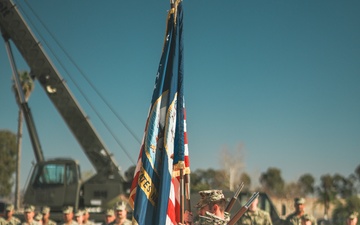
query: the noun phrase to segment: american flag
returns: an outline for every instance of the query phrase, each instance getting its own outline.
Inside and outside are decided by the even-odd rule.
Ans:
[[[180,174],[188,176],[190,173],[188,147],[186,128],[186,118],[183,88],[183,37],[182,33],[183,23],[182,1],[177,1],[172,4],[171,10],[169,10],[167,21],[167,26],[163,50],[158,69],[151,103],[146,123],[144,135],[130,192],[130,197],[129,202],[133,209],[133,224],[147,224],[151,225],[156,224],[176,224],[180,222],[181,215],[181,196],[185,195],[179,191],[185,192]]]

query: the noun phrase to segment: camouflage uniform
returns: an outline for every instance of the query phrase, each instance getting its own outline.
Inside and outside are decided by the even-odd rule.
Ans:
[[[108,217],[108,216],[113,218],[114,220],[115,218],[114,210],[112,209],[107,209],[105,213],[105,216]],[[114,221],[115,220],[112,221],[108,223],[105,221],[100,225],[108,225]]]
[[[17,225],[21,224],[20,218],[19,220],[17,217],[11,216],[11,218],[9,219],[5,218],[5,217],[1,219],[3,219],[2,221],[0,218],[0,224],[3,225]],[[9,212],[13,212],[14,210],[14,205],[10,204],[8,204],[5,209],[5,211]],[[6,216],[6,212],[5,215]]]
[[[42,222],[43,215],[40,213],[36,213],[35,217],[34,215],[34,220],[38,223]]]
[[[307,220],[311,221],[311,225],[317,225],[317,223],[316,219],[312,216],[308,214],[304,214],[300,216],[295,212],[287,216],[286,221],[286,225],[302,225],[302,221],[307,221]],[[305,204],[305,199],[303,198],[295,198],[294,200],[294,204]]]
[[[242,217],[240,218],[239,223],[242,225],[272,225],[272,222],[269,213],[260,209],[255,210],[257,211],[246,211]]]
[[[114,208],[114,211],[126,211],[127,214],[126,203],[124,201],[120,201],[118,202],[117,202]],[[116,215],[116,219],[111,223],[108,225],[132,225],[132,221],[131,221],[128,219],[126,219],[121,223],[118,222],[120,218],[119,218],[117,214]]]
[[[83,225],[94,225],[96,224],[92,221],[88,219],[86,222],[83,222]],[[87,208],[85,208],[84,211],[84,216],[85,218],[85,214],[89,214],[89,212]]]
[[[227,212],[224,212],[224,217],[225,221],[230,221],[231,217],[231,214]]]
[[[22,225],[40,225],[37,221],[33,220],[30,222],[24,222],[20,224]]]
[[[312,225],[317,225],[316,219],[312,216],[308,214],[305,214],[299,217],[296,213],[291,213],[286,219],[286,225],[302,225],[302,221],[305,220],[310,220]]]
[[[63,209],[63,214],[66,214],[73,213],[73,207],[69,206],[65,206]],[[66,223],[65,222],[60,225],[79,225],[76,221],[72,220],[70,222]]]
[[[130,220],[126,219],[125,219],[123,223],[117,223],[116,220],[110,223],[109,225],[132,225],[132,222]]]
[[[200,191],[199,193],[201,197],[200,201],[199,201],[196,206],[199,210],[200,209],[214,202],[215,203],[219,201],[225,201],[225,197],[222,192],[221,190],[207,190],[205,191]],[[194,225],[224,225],[228,223],[230,219],[230,214],[225,212],[224,213],[224,218],[221,218],[209,212],[205,212],[205,216],[199,216],[198,222],[197,220]]]
[[[42,216],[43,215],[49,214],[50,216],[50,207],[46,206],[43,206],[41,209]],[[43,224],[41,225],[56,225],[58,224],[54,221],[50,219],[47,219],[49,220],[45,222],[44,220],[44,216],[43,218]]]
[[[223,219],[211,213],[207,212],[206,211],[206,216],[199,216],[199,220],[194,223],[196,225],[225,225],[227,224],[229,220]]]
[[[57,223],[56,222],[52,220],[48,220],[47,223],[44,223],[44,221],[42,225],[57,225]]]
[[[11,220],[7,220],[4,218],[0,218],[2,219],[0,224],[3,225],[17,225],[21,224],[21,223],[20,219],[17,218],[12,216],[10,219]]]
[[[4,225],[5,223],[5,218],[4,220],[1,216],[0,219],[0,225]]]
[[[207,205],[212,202],[218,201],[222,199],[225,199],[225,197],[221,190],[206,190],[204,191],[199,191],[199,193],[201,197],[200,201],[197,203],[196,207],[199,208],[203,207],[203,206]]]
[[[77,223],[82,225],[83,224],[84,216],[84,211],[77,209],[79,210],[76,210],[74,214],[75,220]]]
[[[88,220],[85,224],[84,222],[83,225],[94,225],[96,224],[92,221]]]
[[[73,220],[69,223],[62,223],[62,225],[80,225],[75,221]]]
[[[24,208],[24,213],[34,213],[35,207],[32,205],[26,205]],[[29,222],[24,221],[24,222],[20,224],[22,225],[41,225],[38,222],[33,219],[31,219],[33,220]]]

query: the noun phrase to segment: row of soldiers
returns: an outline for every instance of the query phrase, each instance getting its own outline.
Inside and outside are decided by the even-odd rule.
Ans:
[[[186,211],[184,215],[184,221],[186,225],[196,224],[197,225],[226,225],[230,220],[230,215],[225,210],[227,205],[225,197],[221,190],[207,190],[205,191],[200,191],[199,193],[201,197],[200,201],[198,202],[196,206],[198,210],[198,217],[196,221],[193,220],[192,213]],[[258,208],[258,197],[251,204],[248,209],[240,218],[237,224],[246,225],[273,225],[271,218],[268,212],[265,211]],[[287,217],[283,225],[317,225],[316,219],[311,215],[305,212],[305,198],[294,198],[294,205],[295,211],[289,215]],[[358,216],[358,212],[350,212],[346,220],[346,225],[357,225]]]
[[[230,220],[230,215],[225,211],[227,203],[224,195],[221,190],[208,190],[199,192],[201,199],[196,205],[198,212],[198,217],[195,222],[191,212],[186,211],[184,217],[185,224],[190,225],[226,225]],[[56,225],[56,222],[50,220],[50,207],[42,207],[39,213],[35,213],[35,207],[30,205],[24,206],[24,221],[21,222],[19,219],[13,216],[14,210],[14,205],[8,205],[5,210],[5,214],[4,218],[0,218],[0,225]],[[258,199],[256,198],[249,207],[248,209],[239,220],[237,224],[246,225],[273,225],[269,213],[258,208]],[[294,205],[295,211],[289,215],[287,217],[284,225],[317,225],[316,219],[309,214],[305,213],[305,198],[294,198]],[[104,221],[102,225],[129,225],[133,223],[127,219],[127,206],[124,200],[116,203],[113,209],[107,209],[105,215]],[[67,206],[63,208],[63,221],[62,225],[95,225],[93,222],[89,220],[90,215],[87,209],[82,210],[78,210],[74,212],[72,206]],[[358,212],[351,212],[347,218],[346,225],[357,225],[358,217]]]
[[[55,221],[50,220],[50,208],[48,207],[43,207],[39,213],[35,215],[35,207],[31,205],[26,205],[24,208],[24,221],[22,221],[18,218],[13,215],[14,213],[14,205],[10,204],[5,207],[5,211],[4,218],[0,218],[0,225],[56,225]]]
[[[114,205],[113,209],[107,209],[105,212],[105,217],[103,222],[102,225],[132,225],[131,221],[127,219],[127,207],[125,202],[123,201],[119,201]],[[63,212],[63,221],[62,225],[95,225],[94,222],[90,221],[89,219],[90,215],[87,209],[74,211],[76,212],[74,214],[73,209],[73,207],[70,206],[64,207]],[[73,220],[73,217],[75,217],[75,220]]]
[[[0,217],[0,225],[57,225],[57,223],[50,219],[50,207],[45,206],[41,208],[39,212],[35,212],[35,207],[31,205],[26,205],[24,208],[24,220],[22,221],[18,218],[14,216],[14,205],[10,204],[6,206],[5,211],[4,218]],[[62,225],[95,225],[95,223],[90,220],[90,215],[88,209],[81,209],[74,211],[72,206],[67,206],[62,209],[63,218]],[[116,203],[113,209],[107,209],[105,213],[105,217],[102,225],[130,225],[131,221],[127,219],[127,207],[125,201],[121,201]]]

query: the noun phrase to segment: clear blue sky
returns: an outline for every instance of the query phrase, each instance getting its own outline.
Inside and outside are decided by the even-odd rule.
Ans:
[[[296,181],[301,174],[312,173],[317,180],[321,175],[338,173],[348,177],[360,163],[360,1],[314,0],[291,1],[285,0],[267,1],[233,0],[184,0],[185,92],[190,155],[192,169],[222,168],[219,159],[221,150],[226,146],[232,152],[241,142],[244,146],[245,171],[258,179],[259,174],[271,167],[279,168],[286,181]],[[161,51],[165,30],[166,12],[169,8],[169,1],[156,1],[110,0],[106,1],[82,0],[77,1],[69,0],[56,1],[39,0],[28,2],[52,33],[140,139],[142,137]],[[42,36],[57,53],[71,74],[114,130],[131,156],[131,161],[109,134],[49,50],[45,48],[79,102],[89,116],[106,144],[124,171],[133,164],[139,154],[139,144],[114,117],[89,87],[44,30],[23,1],[17,1],[39,28],[39,32],[33,29],[38,39]],[[83,170],[93,170],[84,154],[41,87],[37,82],[29,102],[37,127],[45,157],[71,157],[79,160]],[[11,72],[4,46],[0,50],[0,128],[17,132],[17,108],[11,88]],[[24,126],[22,174],[24,184],[34,158],[27,132]],[[28,70],[18,53],[16,58],[19,69]]]

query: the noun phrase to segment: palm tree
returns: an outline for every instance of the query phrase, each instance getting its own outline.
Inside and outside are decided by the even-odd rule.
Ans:
[[[15,84],[13,84],[13,89],[15,93],[16,100],[19,106],[18,121],[17,142],[17,161],[16,176],[15,197],[15,208],[18,209],[20,205],[20,192],[19,188],[20,184],[20,173],[21,151],[22,138],[23,122],[23,113],[21,109],[21,104],[19,96],[15,86]],[[33,80],[30,75],[29,72],[25,71],[21,71],[20,73],[19,71],[19,78],[21,87],[24,94],[25,101],[27,101],[30,96],[30,95],[34,88],[34,84]]]

